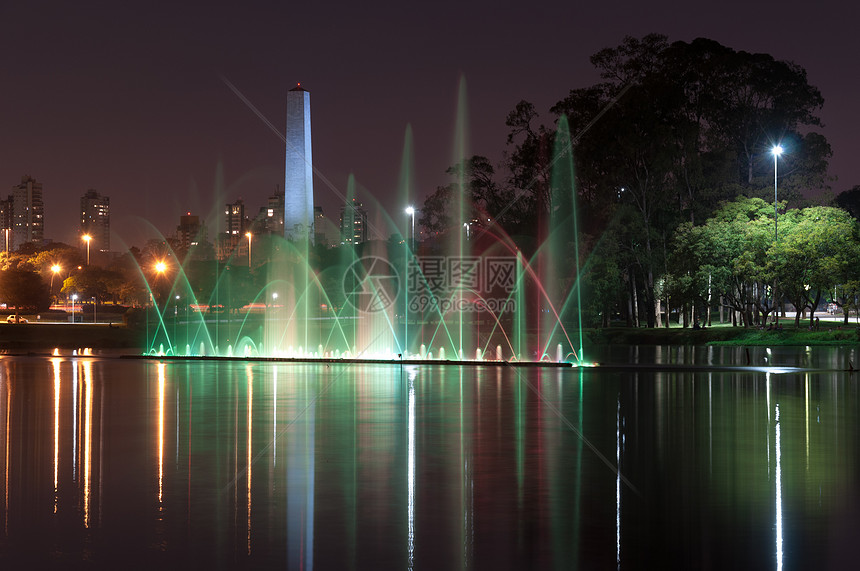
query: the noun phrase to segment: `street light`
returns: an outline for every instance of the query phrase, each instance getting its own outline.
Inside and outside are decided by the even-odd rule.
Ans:
[[[774,157],[774,199],[775,221],[775,240],[778,240],[777,219],[778,214],[777,209],[777,176],[778,158],[783,152],[783,147],[780,145],[775,145],[772,149],[772,153]]]
[[[248,249],[249,247],[248,255],[248,259],[249,271],[251,267],[251,246],[252,234],[250,231],[246,233],[246,237],[248,238]]]
[[[72,301],[72,322],[75,322],[75,302],[77,299],[77,294],[73,294],[71,297]]]
[[[774,157],[774,205],[775,221],[774,219],[775,242],[778,241],[778,206],[777,183],[777,179],[778,157],[783,153],[783,147],[778,144],[772,147],[772,153]],[[773,298],[774,322],[778,325],[779,319],[777,293],[777,285],[775,277],[773,292],[774,300]]]
[[[51,275],[50,291],[52,297],[53,295],[53,282],[54,278],[62,269],[60,265],[59,264],[55,264],[51,266],[52,276]]]
[[[90,262],[90,243],[92,239],[92,237],[88,234],[86,234],[82,236],[82,241],[83,239],[86,243],[87,247],[87,266],[89,266]]]

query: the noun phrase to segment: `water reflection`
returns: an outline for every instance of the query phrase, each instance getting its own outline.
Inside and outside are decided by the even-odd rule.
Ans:
[[[649,370],[623,372],[453,368],[196,362],[170,363],[82,358],[3,358],[0,363],[4,491],[1,554],[12,562],[92,562],[97,567],[132,560],[143,565],[194,563],[198,566],[275,566],[293,569],[362,568],[626,568],[822,566],[845,501],[857,494],[858,390],[848,373],[818,370],[791,372]]]

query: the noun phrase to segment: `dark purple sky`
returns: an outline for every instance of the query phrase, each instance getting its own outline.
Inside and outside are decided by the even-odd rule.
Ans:
[[[342,194],[353,172],[365,204],[373,193],[398,222],[403,216],[397,195],[406,126],[413,126],[414,180],[421,198],[447,181],[444,171],[452,163],[460,76],[466,79],[468,154],[484,154],[497,161],[505,147],[505,116],[521,98],[530,100],[543,112],[573,89],[598,80],[587,58],[601,48],[618,45],[625,35],[667,34],[672,41],[708,37],[737,50],[765,53],[800,64],[825,97],[822,131],[835,151],[830,165],[835,193],[860,184],[855,140],[860,129],[860,73],[855,29],[860,9],[827,2],[706,2],[593,2],[584,7],[568,0],[547,2],[436,2],[425,5],[394,1],[353,3],[351,7],[327,6],[324,2],[250,1],[230,7],[156,2],[75,2],[35,0],[0,4],[0,182],[9,190],[27,173],[44,184],[47,237],[75,244],[79,198],[89,187],[111,196],[115,251],[126,243],[141,245],[148,224],[167,234],[173,231],[185,210],[216,220],[227,202],[242,197],[253,213],[283,180],[283,142],[222,81],[226,78],[283,133],[286,91],[300,81],[311,93],[314,162],[317,169]],[[336,217],[337,194],[316,179],[315,200]]]

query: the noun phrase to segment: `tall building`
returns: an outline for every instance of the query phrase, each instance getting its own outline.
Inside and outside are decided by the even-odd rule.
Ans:
[[[42,192],[42,184],[29,176],[25,175],[18,186],[13,186],[12,193],[12,225],[10,249],[19,247],[23,244],[29,242],[42,243],[44,236],[44,206]]]
[[[225,232],[232,236],[240,236],[244,235],[246,223],[245,218],[245,209],[244,202],[241,198],[231,204],[227,204],[225,210]]]
[[[236,202],[226,205],[225,210],[225,231],[217,236],[215,246],[217,259],[224,261],[230,258],[231,255],[240,254],[236,251],[237,247],[241,248],[248,224],[245,214],[245,208],[244,201],[240,198]]]
[[[194,260],[203,260],[212,259],[215,254],[214,245],[208,241],[208,231],[205,222],[201,221],[199,216],[187,212],[180,216],[179,224],[176,228],[175,238],[177,251],[182,252],[182,256],[189,256]]]
[[[178,245],[186,251],[202,242],[206,240],[206,233],[205,226],[201,224],[199,217],[188,212],[180,217],[180,222],[176,230],[176,236]]]
[[[101,195],[95,190],[89,189],[80,199],[81,211],[80,230],[82,236],[87,235],[91,236],[90,247],[93,251],[110,252],[110,201],[109,197]]]
[[[309,93],[298,85],[287,93],[286,157],[285,164],[284,208],[284,238],[300,240],[307,239],[312,242],[314,238],[313,227],[314,216],[313,211],[314,200],[313,195],[313,173]]]
[[[362,203],[352,199],[351,203],[348,203],[341,207],[340,218],[340,222],[341,244],[357,244],[367,241],[368,236],[367,213]]]
[[[10,251],[12,249],[11,234],[13,223],[13,213],[14,199],[10,194],[7,199],[0,200],[0,232],[2,232],[0,247],[6,252]]]
[[[331,246],[326,238],[325,230],[326,226],[326,220],[322,206],[315,206],[313,210],[314,214],[314,244],[319,245],[321,244],[327,247]]]
[[[268,197],[266,206],[262,207],[255,223],[255,231],[259,232],[284,236],[284,197],[280,192]]]

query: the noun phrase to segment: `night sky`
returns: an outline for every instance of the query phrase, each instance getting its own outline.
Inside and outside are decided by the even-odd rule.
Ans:
[[[459,82],[464,77],[467,92],[468,152],[500,160],[506,141],[505,117],[520,99],[530,100],[543,112],[573,89],[599,80],[588,59],[597,50],[618,45],[626,35],[667,34],[670,41],[707,37],[737,50],[766,53],[801,65],[825,99],[822,131],[832,146],[833,191],[838,193],[860,183],[855,140],[860,129],[860,77],[855,29],[860,9],[826,1],[766,3],[740,2],[592,2],[583,7],[573,2],[460,2],[417,4],[405,2],[355,2],[346,7],[319,2],[253,1],[231,6],[180,6],[159,2],[4,1],[0,7],[0,180],[4,198],[26,173],[44,184],[46,238],[76,244],[79,198],[90,187],[112,198],[113,250],[143,243],[149,223],[166,234],[173,233],[180,214],[189,211],[216,221],[226,203],[242,196],[252,215],[283,180],[284,143],[226,84],[231,83],[282,133],[285,125],[285,93],[299,82],[311,92],[314,164],[338,192],[315,179],[315,200],[333,218],[350,173],[355,175],[361,200],[368,204],[372,193],[394,217],[404,216],[396,197],[407,124],[413,128],[414,178],[421,199],[447,180],[444,170],[452,164]],[[220,168],[224,184],[215,183]]]

